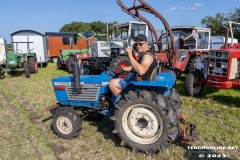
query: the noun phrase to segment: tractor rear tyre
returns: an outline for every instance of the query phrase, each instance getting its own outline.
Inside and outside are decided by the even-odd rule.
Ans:
[[[154,154],[158,151],[163,151],[167,150],[170,146],[171,142],[175,141],[178,135],[178,124],[177,115],[174,110],[173,106],[169,105],[166,98],[161,95],[151,92],[143,90],[139,90],[135,91],[130,91],[122,96],[118,102],[116,102],[114,116],[110,118],[114,122],[115,128],[113,131],[113,133],[119,136],[121,140],[120,146],[126,146],[131,147],[134,153],[139,151],[144,152],[148,155]]]
[[[70,57],[68,60],[67,65],[68,71],[69,73],[73,73],[73,64],[74,62],[73,57]]]
[[[0,70],[0,79],[4,79],[5,75],[4,77],[4,72],[1,72]]]
[[[60,58],[58,56],[57,65],[57,66],[59,70],[63,69],[62,65],[61,64]]]
[[[184,85],[185,90],[185,94],[188,96],[199,97],[202,93],[204,85],[203,84],[199,82],[199,79],[200,73],[197,71],[193,72],[190,72],[192,73],[187,74]]]
[[[182,107],[182,101],[181,101],[179,92],[177,90],[173,88],[172,91],[171,95],[167,98],[170,105],[173,106],[174,110],[178,113],[181,113]]]
[[[70,139],[74,138],[79,135],[82,128],[82,122],[79,115],[71,108],[65,107],[59,107],[54,113],[52,117],[52,128],[54,132],[55,133],[59,136],[65,139]]]
[[[114,59],[113,60],[110,64],[109,68],[111,72],[112,71],[114,73],[120,73],[120,75],[123,71],[120,69],[128,66],[131,66],[131,63],[128,57],[126,56],[119,56]]]
[[[38,63],[36,57],[29,57],[28,60],[28,65],[30,75],[31,74],[39,72],[38,71]]]
[[[25,72],[25,76],[26,78],[30,78],[29,67],[30,66],[26,63],[24,63]]]

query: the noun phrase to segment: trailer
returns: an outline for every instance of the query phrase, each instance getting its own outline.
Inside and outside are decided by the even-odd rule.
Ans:
[[[52,62],[57,63],[58,58],[60,55],[60,50],[68,50],[79,49],[83,49],[87,48],[88,44],[86,40],[78,37],[78,33],[72,32],[45,32],[46,39],[47,43],[47,52]],[[88,41],[95,41],[95,38],[92,38]]]
[[[29,51],[27,50],[29,47],[30,51],[31,51],[35,53],[37,58],[37,62],[43,66],[47,66],[49,59],[46,48],[46,40],[45,36],[41,33],[36,31],[30,30],[20,30],[11,34],[11,36],[13,44],[13,49],[16,50],[16,49],[19,50],[15,52],[27,53]],[[33,42],[31,43],[17,43],[19,42]],[[30,46],[27,46],[28,45]]]
[[[4,38],[0,38],[0,66],[4,65],[6,60],[7,47],[7,43],[5,39]]]

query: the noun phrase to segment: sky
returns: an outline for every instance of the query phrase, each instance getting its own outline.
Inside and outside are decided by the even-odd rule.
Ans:
[[[74,21],[91,22],[95,21],[110,22],[116,21],[119,22],[124,22],[135,19],[133,18],[121,10],[121,8],[117,5],[116,0],[14,0],[8,1],[1,1],[0,18],[0,38],[5,38],[9,44],[11,41],[11,33],[21,30],[34,30],[43,34],[46,32],[58,32],[63,25]],[[170,26],[188,25],[195,26],[201,26],[201,19],[207,16],[215,16],[216,12],[224,13],[228,13],[236,7],[240,7],[239,0],[164,0],[144,0],[157,10],[168,22]],[[154,25],[156,29],[162,29],[163,27],[161,22],[153,16],[149,14],[142,14]],[[134,0],[123,0],[123,3],[128,6],[132,5]]]

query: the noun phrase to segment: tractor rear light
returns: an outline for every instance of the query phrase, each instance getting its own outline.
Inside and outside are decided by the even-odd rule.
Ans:
[[[66,90],[66,87],[64,86],[54,86],[54,90]]]

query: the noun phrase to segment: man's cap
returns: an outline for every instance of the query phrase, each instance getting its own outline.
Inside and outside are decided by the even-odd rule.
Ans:
[[[147,41],[147,37],[145,35],[141,34],[140,34],[134,38],[135,42],[137,40],[143,41]]]

